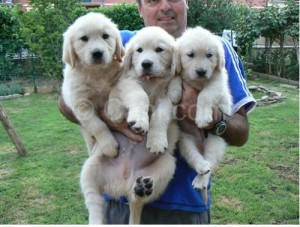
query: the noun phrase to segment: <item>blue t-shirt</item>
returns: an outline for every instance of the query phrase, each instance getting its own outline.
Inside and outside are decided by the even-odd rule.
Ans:
[[[148,205],[156,208],[165,209],[172,209],[196,212],[203,212],[210,209],[210,197],[208,194],[208,203],[204,204],[201,196],[201,192],[192,187],[192,182],[197,174],[187,163],[178,150],[175,151],[176,163],[176,168],[175,173],[164,193],[156,200]],[[225,64],[229,77],[229,84],[233,100],[233,113],[236,113],[243,105],[248,113],[254,109],[256,102],[252,95],[248,90],[245,78],[245,72],[241,60],[228,42],[220,37],[223,43],[225,54]],[[123,46],[126,46],[127,42],[137,33],[133,31],[123,30],[121,32]],[[121,198],[119,202],[127,202],[125,198]],[[109,199],[106,195],[105,199]]]

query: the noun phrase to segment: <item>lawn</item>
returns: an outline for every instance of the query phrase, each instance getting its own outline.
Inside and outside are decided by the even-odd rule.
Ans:
[[[18,99],[3,101],[1,103],[28,151],[28,156],[20,157],[10,139],[0,123],[0,224],[87,224],[87,212],[85,208],[79,185],[79,174],[83,163],[87,156],[85,145],[78,126],[67,121],[59,112],[57,108],[57,102],[58,94],[32,95]],[[281,87],[279,83],[253,78],[249,81],[249,85],[262,85],[275,91],[282,92],[285,98],[282,102],[257,108],[249,115],[250,129],[250,137],[248,143],[242,147],[230,147],[220,167],[215,171],[211,193],[212,199],[212,208],[211,212],[213,224],[299,224],[299,90]],[[262,94],[253,94],[257,97]]]

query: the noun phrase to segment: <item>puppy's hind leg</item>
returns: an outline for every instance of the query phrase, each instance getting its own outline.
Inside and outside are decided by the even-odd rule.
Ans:
[[[102,191],[100,187],[101,175],[101,166],[96,155],[92,155],[94,156],[89,157],[84,164],[84,165],[81,172],[80,181],[81,189],[84,196],[86,206],[88,210],[89,214],[89,224],[103,224],[104,220],[103,219],[103,199],[102,199],[100,191]]]
[[[129,205],[130,213],[129,220],[129,224],[140,224],[142,211],[144,204],[145,203],[137,202],[130,202]]]
[[[94,146],[96,142],[95,138],[86,130],[83,128],[82,127],[81,131],[85,141],[88,151],[89,155],[92,155]]]
[[[213,135],[209,133],[208,136],[208,137],[205,142],[205,150],[204,154],[205,160],[209,161],[213,169],[218,163],[219,163],[223,160],[226,150],[227,145],[224,139],[218,136]]]
[[[183,132],[181,134],[181,138],[179,143],[181,155],[185,158],[188,164],[193,168],[194,168],[199,175],[204,175],[211,171],[211,165],[209,161],[205,160],[205,159],[201,153],[200,149],[197,145],[197,141],[193,136]]]

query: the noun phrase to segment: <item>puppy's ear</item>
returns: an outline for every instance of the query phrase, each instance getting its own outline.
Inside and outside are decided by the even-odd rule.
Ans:
[[[175,74],[176,76],[177,70],[178,65],[177,67],[178,62],[179,58],[178,60],[178,55],[176,45],[174,48],[173,46],[173,50],[172,54],[173,53],[171,65],[171,73],[174,77]]]
[[[122,44],[122,41],[120,36],[118,36],[116,44],[115,56],[117,61],[120,62],[122,62],[122,57],[124,56],[125,52],[125,50]]]
[[[124,72],[128,72],[130,70],[132,62],[133,48],[129,48],[125,50],[127,51],[126,52],[123,60],[123,66],[122,64]]]
[[[180,74],[182,69],[181,60],[181,56],[178,48],[176,47],[174,52],[175,54],[173,62],[174,60],[174,66],[175,74]]]
[[[74,49],[71,38],[69,37],[68,33],[64,33],[63,38],[64,38],[63,47],[63,54],[62,59],[64,63],[68,64],[73,68],[75,67],[76,57],[75,49]]]
[[[218,59],[217,66],[216,70],[219,72],[223,71],[222,70],[225,66],[225,55],[222,43],[221,42],[218,46],[217,57]]]

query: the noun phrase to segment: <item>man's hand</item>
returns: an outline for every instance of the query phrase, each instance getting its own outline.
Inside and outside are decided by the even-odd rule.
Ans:
[[[128,127],[128,125],[126,121],[124,121],[118,124],[116,124],[110,121],[106,115],[104,110],[102,109],[98,111],[97,112],[98,116],[107,124],[109,128],[116,131],[121,133],[130,139],[136,142],[140,142],[143,140],[143,136],[133,133]],[[73,113],[71,109],[66,105],[64,100],[62,96],[60,96],[58,102],[58,107],[61,113],[70,121],[77,124],[80,124],[79,120],[76,117]]]
[[[227,128],[225,132],[222,136],[229,145],[238,146],[242,146],[247,142],[249,133],[249,125],[245,108],[241,107],[237,112],[230,116],[226,118],[227,122]],[[197,99],[199,92],[198,90],[188,85],[188,83],[183,81],[183,90],[182,99],[177,110],[178,115],[178,119],[187,119],[195,123]],[[213,111],[212,122],[208,126],[203,129],[208,130],[213,128],[222,118],[222,113],[217,107],[213,107]]]
[[[113,130],[121,133],[132,140],[136,142],[141,142],[143,141],[143,137],[142,135],[136,134],[133,132],[128,128],[128,124],[125,119],[123,122],[119,123],[113,123],[107,116],[104,109],[101,109],[98,113],[103,121],[107,124],[109,128]]]
[[[197,106],[197,98],[199,94],[199,90],[196,89],[189,85],[187,82],[183,81],[183,91],[182,98],[177,110],[177,115],[179,119],[183,119],[185,118],[194,123],[195,123],[196,112]],[[216,107],[217,106],[213,107],[213,114],[212,119],[213,119],[208,126],[203,129],[207,130],[212,129],[222,118],[222,114],[220,110]]]

